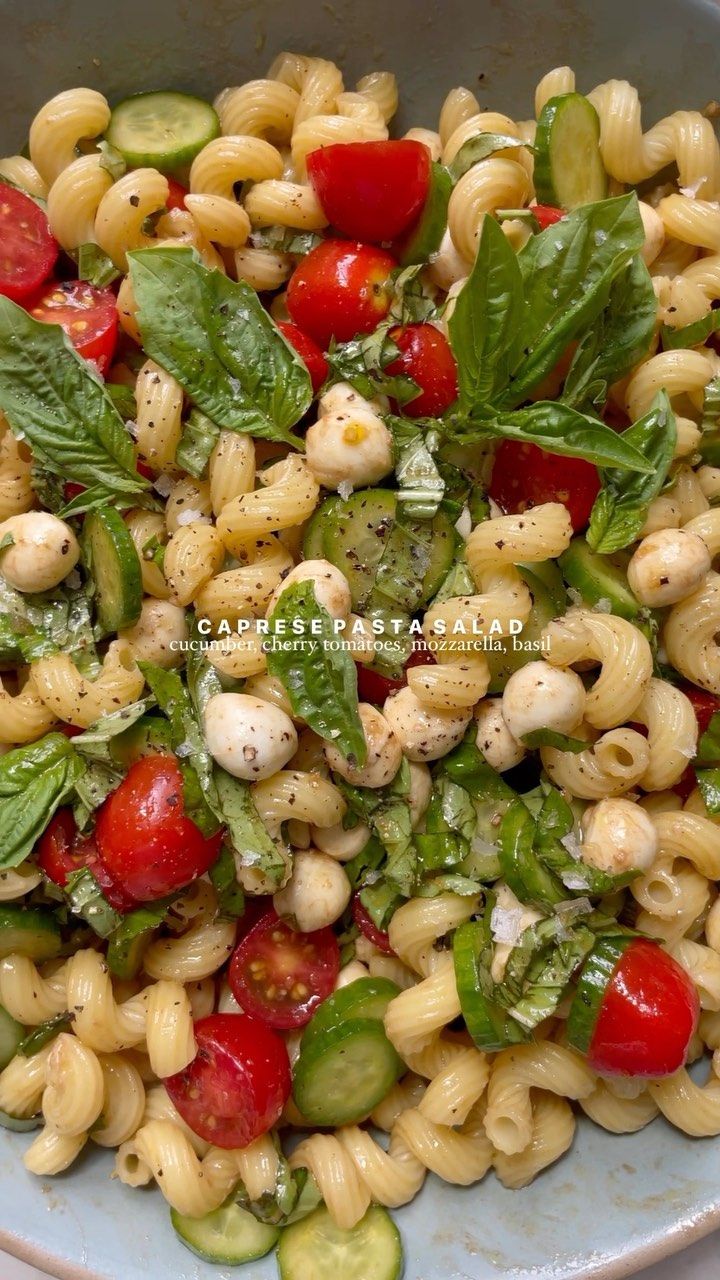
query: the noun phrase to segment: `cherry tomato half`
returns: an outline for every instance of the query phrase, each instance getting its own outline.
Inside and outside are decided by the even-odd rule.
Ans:
[[[62,808],[56,812],[36,846],[36,860],[39,867],[48,878],[60,887],[66,887],[68,879],[75,872],[86,867],[90,869],[111,906],[120,913],[125,913],[134,909],[138,905],[113,879],[101,859],[93,838],[78,840],[76,825],[71,808]]]
[[[310,153],[307,158],[308,176],[325,214],[333,228],[349,238],[370,242],[389,242],[401,236],[416,222],[424,207],[430,186],[431,160],[429,149],[421,143],[409,140],[337,143]]]
[[[362,934],[381,951],[391,955],[395,954],[391,946],[388,933],[375,925],[370,915],[364,906],[357,892],[352,899],[352,910],[353,920]]]
[[[222,838],[222,831],[209,838],[204,837],[194,822],[185,815],[182,774],[176,760],[168,755],[152,755],[140,759],[132,766],[122,783],[103,804],[96,823],[95,835],[102,858],[111,876],[133,897],[141,901],[155,900],[183,887],[207,871],[217,858]]]
[[[698,737],[700,738],[707,730],[714,713],[720,709],[720,699],[714,695],[693,685],[686,684],[681,686],[683,692],[687,696],[693,707],[698,725]],[[672,786],[672,791],[685,801],[698,784],[694,765],[689,764],[680,779]],[[720,759],[716,762],[708,761],[707,764],[720,763]]]
[[[169,210],[178,209],[185,210],[185,197],[188,193],[188,189],[171,177],[167,177],[168,187],[168,196],[165,202],[165,207]]]
[[[583,459],[547,453],[535,445],[505,439],[500,445],[495,456],[489,491],[490,495],[506,513],[521,513],[545,502],[561,502],[568,510],[573,527],[576,532],[585,528],[600,487],[600,480],[597,468]]]
[[[395,692],[404,687],[407,682],[406,676],[397,679],[385,676],[368,665],[362,664],[357,664],[358,694],[361,701],[369,702],[381,705],[391,693]],[[413,649],[405,665],[405,673],[410,667],[433,664],[437,661],[431,650],[424,648]]]
[[[112,361],[118,336],[118,318],[115,295],[109,288],[97,288],[86,281],[77,280],[60,283],[50,283],[29,307],[30,315],[44,323],[61,325],[80,356],[95,362],[100,372],[104,374]]]
[[[387,278],[397,266],[395,259],[383,251],[368,245],[330,238],[310,251],[300,262],[290,279],[287,290],[287,306],[292,320],[325,351],[333,337],[339,342],[349,341],[358,334],[372,332],[387,314],[392,300]]]
[[[20,303],[32,295],[50,274],[59,255],[59,247],[51,232],[46,215],[30,197],[5,183],[0,182],[0,294]]]
[[[698,995],[694,985],[685,970],[655,942],[639,938],[633,940],[624,951],[606,988],[589,1047],[588,1059],[593,1069],[604,1074],[655,1077],[672,1074],[684,1065],[690,1041],[696,1029],[700,1010]]]
[[[329,927],[308,934],[295,931],[270,910],[245,936],[235,950],[228,973],[228,980],[235,999],[247,1013],[278,1029],[287,1029],[306,1025],[316,1008],[334,989],[340,966],[339,947],[334,934]]]
[[[165,1088],[181,1116],[196,1134],[215,1145],[225,1149],[243,1148],[268,1131],[277,1121],[290,1094],[291,1082],[289,1059],[284,1041],[266,1025],[246,1016],[235,1014],[213,1014],[197,1022],[194,1029],[198,1048],[196,1056],[184,1070],[164,1080]]]
[[[277,327],[286,339],[290,343],[306,366],[311,378],[313,392],[316,394],[327,378],[329,370],[328,362],[323,352],[313,339],[303,332],[297,325],[287,322],[278,322]]]
[[[420,394],[402,406],[403,413],[409,417],[439,416],[455,402],[458,392],[456,363],[450,346],[443,334],[431,324],[416,324],[391,329],[388,336],[400,350],[401,355],[386,367],[386,373],[393,375],[402,375],[412,379],[420,388]]]
[[[565,217],[567,211],[561,208],[548,205],[538,204],[532,207],[532,212],[539,226],[541,231],[550,226],[555,224]]]

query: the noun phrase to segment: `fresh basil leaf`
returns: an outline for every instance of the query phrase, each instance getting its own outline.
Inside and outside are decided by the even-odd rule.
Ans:
[[[596,939],[593,930],[582,924],[570,930],[561,918],[556,916],[532,926],[522,934],[518,945],[511,953],[498,997],[502,1004],[508,997],[510,984],[508,974],[519,953],[522,957],[523,976],[521,982],[512,993],[509,1011],[511,1017],[527,1032],[531,1032],[546,1018],[553,1015],[567,992],[574,974],[592,949]]]
[[[568,751],[576,754],[588,749],[588,741],[571,737],[565,734],[549,728],[541,728],[523,735],[521,739],[524,745],[533,750],[543,747],[552,747],[562,751]]]
[[[131,506],[149,485],[136,471],[133,443],[99,376],[94,373],[87,361],[78,356],[60,326],[43,324],[7,298],[0,296],[0,404],[14,433],[29,444],[37,463],[62,479],[86,486],[93,495],[81,494],[73,505],[76,511],[107,503]]]
[[[511,372],[511,384],[498,401],[504,409],[522,402],[552,369],[570,342],[593,323],[608,304],[612,283],[644,244],[644,232],[635,192],[582,206],[529,240],[517,256],[523,284],[525,303],[516,346],[518,357]]]
[[[720,711],[715,711],[710,718],[707,728],[700,737],[698,744],[695,762],[696,766],[720,765]]]
[[[134,421],[137,410],[135,395],[132,388],[124,384],[105,382],[105,388],[121,418],[128,423]]]
[[[107,744],[114,738],[127,730],[146,714],[152,703],[152,699],[144,698],[102,717],[86,730],[73,738],[73,748],[88,758],[106,759]]]
[[[494,218],[486,217],[483,222],[477,256],[471,274],[458,296],[448,323],[450,343],[457,363],[460,405],[466,408],[492,402],[507,385],[517,346],[517,336],[522,326],[524,309],[522,276],[517,256]]]
[[[218,903],[218,910],[221,916],[233,919],[242,917],[245,910],[245,900],[243,890],[237,879],[237,871],[234,857],[229,847],[224,844],[214,865],[210,868],[209,877],[216,891]]]
[[[205,475],[210,457],[220,435],[220,428],[206,415],[196,410],[192,410],[184,426],[181,438],[176,451],[175,462],[182,470],[199,479]]]
[[[122,916],[114,910],[104,895],[95,877],[89,868],[85,867],[69,875],[65,887],[65,892],[72,913],[85,920],[99,937],[106,938],[118,928],[122,921]]]
[[[441,603],[448,599],[459,596],[475,594],[477,589],[473,576],[465,560],[459,558],[449,571],[433,599],[433,604]]]
[[[86,768],[75,784],[75,797],[73,805],[73,814],[78,830],[82,832],[88,827],[90,818],[122,781],[123,775],[119,768],[110,761],[91,758],[85,760]]]
[[[300,232],[288,227],[273,226],[255,230],[251,233],[250,242],[252,247],[267,249],[277,252],[286,253],[296,256],[304,256],[323,242],[323,237],[314,232]]]
[[[488,132],[482,132],[469,139],[461,146],[453,160],[447,167],[455,183],[472,167],[498,151],[517,148],[523,146],[533,149],[529,144],[523,142],[516,137]]]
[[[637,539],[644,524],[650,504],[663,488],[673,458],[677,437],[675,417],[665,390],[658,393],[649,412],[624,432],[620,438],[635,447],[645,458],[652,470],[644,475],[624,470],[609,470],[602,473],[603,486],[594,503],[586,538],[591,548],[602,554],[611,554],[626,547]]]
[[[317,600],[312,582],[300,581],[284,590],[270,617],[270,645],[267,657],[269,672],[283,684],[295,714],[324,739],[333,743],[347,757],[362,765],[367,756],[367,746],[358,711],[357,674],[351,655],[334,629],[332,617]],[[300,623],[300,633],[292,628]]]
[[[62,586],[52,591],[34,594],[17,592],[0,573],[0,660],[9,663],[30,662],[61,651],[71,654],[78,664],[85,667],[97,660],[88,591],[83,587],[73,589]]]
[[[604,404],[609,385],[619,380],[648,352],[655,330],[657,311],[657,301],[649,272],[640,256],[636,256],[612,284],[606,309],[598,320],[581,339],[575,352],[565,380],[562,397],[563,401],[579,408],[588,403]]]
[[[110,257],[95,243],[89,242],[79,246],[71,255],[76,261],[79,279],[84,280],[96,287],[101,288],[107,287],[122,275],[121,271],[117,268]]]
[[[480,439],[484,436],[506,438],[534,444],[548,452],[564,456],[579,457],[603,467],[623,468],[629,471],[649,474],[653,469],[636,446],[595,418],[582,413],[560,402],[550,401],[539,401],[530,406],[510,412],[500,412],[493,418],[470,421],[469,428],[460,422],[456,441]]]
[[[691,348],[705,343],[708,338],[720,329],[720,310],[711,310],[706,315],[695,321],[679,328],[674,329],[664,324],[661,328],[661,339],[663,350],[671,350],[681,348]]]
[[[208,787],[212,780],[213,764],[192,699],[179,674],[174,671],[168,671],[148,662],[140,662],[139,666],[150,689],[160,708],[170,721],[173,749],[181,760],[189,759],[203,786]]]
[[[206,269],[190,248],[150,248],[129,253],[130,273],[139,309],[138,320],[146,352],[177,379],[195,404],[219,426],[299,447],[300,441],[291,431],[312,402],[312,387],[306,367],[276,327],[254,290],[244,282],[235,282],[219,272]]]
[[[65,1011],[58,1014],[53,1017],[42,1022],[34,1027],[25,1037],[18,1046],[17,1053],[22,1056],[28,1058],[33,1057],[43,1048],[60,1034],[71,1026],[73,1019],[73,1013]]]
[[[371,400],[380,394],[389,396],[402,406],[421,393],[418,384],[403,374],[387,374],[384,369],[401,355],[399,349],[388,335],[390,326],[386,324],[380,327],[370,335],[359,337],[349,342],[331,346],[327,356],[330,369],[330,384],[340,381],[349,383],[361,396]]]
[[[212,802],[217,816],[226,828],[226,838],[232,849],[237,869],[249,869],[261,872],[263,876],[279,887],[287,875],[287,863],[282,850],[272,838],[263,823],[255,807],[249,785],[216,766],[213,772],[213,789],[215,797]]]
[[[711,769],[698,769],[696,773],[697,783],[708,813],[713,816],[720,814],[720,767]]]
[[[86,766],[64,734],[52,733],[29,745],[13,749],[0,758],[0,867],[13,867],[23,862],[57,809],[72,793]]]
[[[388,317],[388,328],[393,322],[402,325],[423,323],[438,316],[438,307],[430,293],[426,291],[422,272],[427,264],[423,262],[416,262],[407,266],[392,276],[393,294]]]
[[[100,167],[107,171],[115,182],[124,175],[127,169],[127,164],[121,152],[105,139],[101,139],[97,144],[97,150],[100,154]]]

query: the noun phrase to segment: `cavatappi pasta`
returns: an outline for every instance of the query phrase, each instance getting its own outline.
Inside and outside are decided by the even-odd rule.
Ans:
[[[636,89],[615,79],[580,95],[570,67],[552,68],[536,88],[533,119],[517,119],[456,86],[439,112],[390,142],[399,94],[393,73],[375,70],[351,85],[328,59],[282,52],[262,77],[220,90],[213,104],[168,90],[112,105],[93,88],[63,90],[30,122],[29,155],[0,158],[0,221],[26,228],[33,252],[0,261],[0,822],[8,840],[0,851],[0,1125],[31,1130],[24,1167],[43,1178],[69,1169],[89,1143],[114,1149],[114,1175],[128,1187],[158,1184],[180,1238],[212,1262],[219,1213],[240,1262],[253,1256],[246,1226],[293,1252],[305,1214],[327,1212],[355,1249],[357,1223],[414,1199],[430,1173],[461,1187],[492,1174],[518,1191],[571,1148],[579,1116],[615,1134],[634,1134],[661,1116],[692,1137],[720,1135],[720,347],[720,151],[710,117],[685,108],[646,128]],[[62,248],[78,277],[42,289]],[[665,993],[651,1005],[635,997],[648,971]],[[602,1013],[611,1005],[628,1035],[609,1042]],[[21,354],[30,348],[38,382],[27,392]]]

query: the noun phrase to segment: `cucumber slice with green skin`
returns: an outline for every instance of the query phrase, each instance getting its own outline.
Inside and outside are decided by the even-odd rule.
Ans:
[[[401,1238],[397,1227],[385,1209],[373,1205],[357,1225],[348,1231],[337,1226],[324,1206],[299,1222],[285,1228],[281,1237],[277,1253],[280,1280],[352,1280],[400,1280],[403,1269],[403,1254]]]
[[[172,754],[172,731],[169,721],[153,716],[142,716],[135,723],[122,733],[111,739],[108,745],[112,760],[127,769],[138,760],[149,755]]]
[[[534,181],[538,203],[548,204],[568,210],[593,202],[602,200],[607,196],[608,182],[600,151],[600,122],[596,111],[587,98],[577,93],[568,93],[550,99],[542,110],[538,122],[535,141]]]
[[[149,166],[164,172],[172,173],[190,164],[200,150],[220,133],[220,122],[212,106],[201,99],[182,93],[166,91],[139,94],[124,100],[114,108],[106,135],[108,142],[121,153],[129,165],[136,167]]]
[[[52,911],[39,908],[27,908],[5,905],[0,908],[0,960],[12,954],[18,954],[28,957],[37,963],[54,958],[60,953],[62,943],[60,929]]]
[[[119,978],[129,980],[135,978],[141,969],[144,955],[165,915],[165,911],[154,911],[150,908],[140,908],[123,918],[122,922],[110,937],[106,959],[110,971]]]
[[[19,1133],[29,1132],[40,1127],[44,1122],[42,1114],[28,1118],[20,1118],[12,1116],[3,1111],[0,1111],[0,1128]]]
[[[242,1208],[235,1201],[231,1201],[201,1218],[191,1218],[171,1209],[171,1221],[174,1229],[181,1242],[198,1257],[207,1262],[233,1266],[259,1259],[267,1254],[275,1246],[281,1230],[276,1226],[260,1222],[248,1211]]]
[[[395,578],[408,584],[412,597],[403,601],[395,600],[395,606],[412,610],[431,598],[439,588],[453,560],[455,552],[455,531],[448,517],[441,511],[433,518],[429,560],[421,577],[412,561],[412,540],[416,530],[418,542],[427,536],[427,522],[406,520],[401,525],[397,520],[397,495],[393,490],[369,489],[356,491],[339,507],[334,507],[327,518],[323,538],[324,556],[342,570],[349,582],[354,608],[359,608],[369,601],[382,560],[386,578]]]
[[[485,937],[484,924],[479,921],[468,921],[456,930],[453,940],[453,955],[458,996],[467,1029],[475,1044],[485,1051],[498,1051],[510,1045],[525,1042],[530,1037],[522,1029],[491,996],[492,984],[489,967],[492,956],[487,955],[488,967],[484,962]]]
[[[363,1118],[384,1098],[403,1070],[403,1065],[385,1033],[382,1023],[372,1019],[364,1018],[348,1020],[313,1036],[303,1048],[295,1064],[293,1076],[293,1096],[300,1111],[313,1124],[332,1127],[355,1123]]]
[[[547,911],[567,899],[567,890],[558,876],[544,866],[535,851],[536,824],[529,811],[521,800],[510,805],[502,820],[500,828],[500,863],[502,872],[508,884],[520,901]]]
[[[583,537],[573,539],[566,551],[560,557],[558,563],[565,581],[582,596],[584,602],[591,607],[603,600],[609,601],[612,613],[635,622],[640,611],[640,605],[630,589],[623,569],[612,558],[594,552]]]
[[[520,572],[529,587],[533,597],[533,604],[530,616],[521,633],[516,638],[510,637],[501,641],[502,648],[487,651],[484,655],[490,670],[489,694],[497,694],[503,691],[511,675],[527,663],[541,657],[539,646],[543,630],[552,619],[565,610],[566,602],[558,609],[556,596],[550,592],[543,581],[534,572],[535,567],[518,566]],[[536,649],[520,647],[527,644],[538,645]]]
[[[142,577],[140,561],[128,527],[116,509],[108,507],[88,513],[85,518],[82,541],[83,555],[95,582],[97,619],[104,632],[109,633],[132,626],[139,618],[142,602]]]
[[[403,267],[426,262],[439,249],[447,224],[447,215],[448,205],[453,186],[451,175],[445,167],[435,162],[431,166],[430,188],[423,211],[416,225],[399,248],[399,261]]]
[[[576,992],[571,1005],[567,1023],[567,1041],[584,1054],[588,1052],[607,988],[625,951],[637,939],[632,936],[603,937],[597,942],[582,968]]]
[[[546,589],[551,603],[555,610],[556,617],[564,613],[568,605],[567,590],[561,573],[555,561],[550,560],[517,566],[523,574],[527,573],[530,577],[525,579],[532,590],[533,580],[539,579]]]
[[[4,1069],[16,1054],[25,1037],[24,1028],[7,1011],[4,1007],[0,1005],[0,1070]]]
[[[382,1020],[389,1004],[399,993],[397,985],[388,979],[370,977],[359,979],[336,991],[321,1004],[303,1032],[301,1047],[305,1048],[315,1036],[350,1019],[367,1018]]]
[[[326,524],[342,501],[339,496],[332,496],[325,499],[306,525],[303,540],[303,559],[308,560],[325,558],[324,539]]]

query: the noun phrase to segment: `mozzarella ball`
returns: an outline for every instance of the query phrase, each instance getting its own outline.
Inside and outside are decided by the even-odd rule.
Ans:
[[[432,793],[432,780],[429,768],[425,764],[413,761],[409,763],[410,783],[407,801],[409,807],[412,827],[415,829],[423,817],[429,805]]]
[[[284,767],[296,750],[297,736],[292,720],[279,708],[258,698],[238,693],[221,693],[212,697],[206,706],[204,720],[205,735],[208,748],[215,761],[235,777],[255,781],[269,777]]]
[[[182,666],[186,655],[181,646],[189,637],[185,610],[169,601],[147,596],[143,602],[139,619],[133,626],[119,633],[121,637],[130,643],[136,661],[147,661],[166,669]]]
[[[526,747],[514,738],[507,725],[502,712],[502,697],[484,699],[479,705],[476,711],[477,730],[476,741],[477,746],[490,766],[499,772],[503,772],[519,764],[526,754]]]
[[[491,965],[491,977],[497,984],[503,980],[508,960],[523,931],[543,918],[542,913],[531,906],[521,903],[507,883],[499,882],[495,887],[496,903],[491,915],[491,927],[494,943],[493,955]]]
[[[502,715],[513,738],[520,740],[526,734],[544,727],[568,734],[579,725],[583,716],[586,695],[581,679],[574,671],[555,668],[542,660],[527,663],[510,676],[502,697]]]
[[[469,267],[467,262],[457,250],[448,229],[445,230],[439,249],[430,257],[427,269],[427,275],[432,282],[447,293],[454,284],[467,279]]]
[[[281,596],[287,588],[298,582],[312,582],[316,599],[334,619],[347,619],[351,608],[351,594],[349,585],[343,573],[329,561],[322,559],[304,561],[295,566],[278,585],[271,596],[266,615],[270,617]]]
[[[310,828],[310,837],[318,849],[340,862],[347,862],[357,855],[364,847],[370,837],[371,833],[367,825],[363,823],[358,823],[353,827],[345,829],[340,822],[330,827],[323,828],[314,826]]]
[[[287,920],[301,932],[311,932],[333,924],[344,912],[350,900],[351,885],[341,865],[331,857],[316,850],[312,849],[295,853],[291,878],[282,890],[274,895],[273,904],[278,916]]]
[[[662,607],[676,603],[689,595],[699,586],[711,567],[711,557],[705,542],[697,533],[680,529],[663,529],[650,534],[641,542],[631,559],[627,571],[628,582],[636,598],[647,607]]]
[[[0,555],[0,572],[7,582],[18,591],[33,593],[49,590],[61,583],[79,562],[80,550],[76,536],[68,524],[49,512],[31,511],[8,518],[0,524],[0,541],[8,535],[14,540]]]
[[[665,242],[665,229],[662,219],[655,208],[643,201],[639,201],[639,209],[645,234],[645,241],[640,251],[644,262],[649,266],[658,256]]]
[[[581,852],[583,861],[599,870],[613,874],[620,874],[632,869],[648,871],[657,856],[658,844],[657,833],[650,816],[641,806],[627,799],[603,799],[585,812],[583,819],[584,837]]]
[[[329,744],[325,748],[325,756],[330,768],[354,785],[375,788],[383,787],[392,781],[400,766],[402,758],[401,746],[384,716],[376,707],[368,703],[359,703],[359,713],[367,747],[366,761],[363,765],[353,764],[345,758],[338,748]]]
[[[408,686],[389,696],[384,705],[383,713],[400,743],[402,751],[410,761],[421,762],[438,759],[446,754],[460,742],[471,719],[471,710],[442,710],[425,707]]]
[[[373,405],[347,384],[340,383],[333,387],[321,400],[319,420],[308,429],[305,439],[307,465],[318,482],[327,489],[336,490],[343,484],[358,488],[375,484],[393,470],[393,446],[392,435]]]
[[[369,976],[368,968],[358,960],[352,960],[342,968],[339,973],[335,985],[335,990],[338,990],[353,983],[358,980]]]

